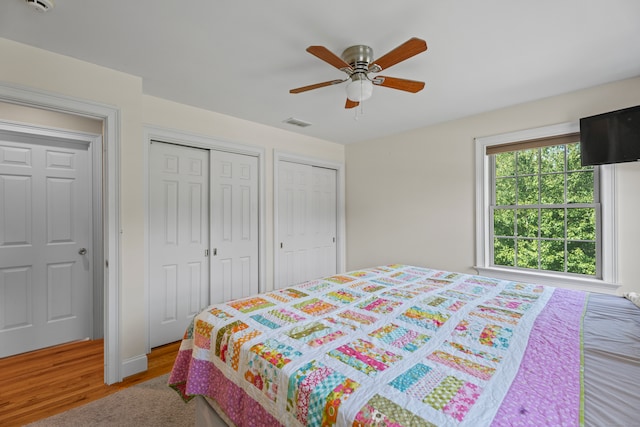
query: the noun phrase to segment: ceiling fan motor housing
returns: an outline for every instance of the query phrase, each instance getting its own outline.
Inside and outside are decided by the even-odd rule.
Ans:
[[[342,54],[342,59],[347,63],[351,65],[356,70],[361,68],[367,70],[369,65],[373,60],[373,50],[369,46],[361,45],[357,45],[346,48]]]

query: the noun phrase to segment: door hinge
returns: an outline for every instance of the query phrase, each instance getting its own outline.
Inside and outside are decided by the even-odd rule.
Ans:
[[[205,249],[205,255],[203,256],[208,257],[209,255],[209,249]]]
[[[281,250],[283,248],[283,244],[281,241],[280,246]]]
[[[217,248],[214,248],[213,251],[213,256],[217,256]]]

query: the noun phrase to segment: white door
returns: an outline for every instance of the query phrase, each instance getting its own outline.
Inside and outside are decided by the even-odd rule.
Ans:
[[[149,252],[150,326],[150,344],[151,348],[181,339],[193,316],[208,304],[209,266],[207,252],[209,244],[209,152],[205,150],[162,143],[153,141],[150,150]]]
[[[313,233],[310,272],[310,278],[324,277],[336,274],[337,270],[336,236],[337,230],[336,170],[319,167],[312,167],[311,193],[312,207],[310,212],[311,216],[310,222]]]
[[[8,132],[0,132],[0,357],[90,337],[92,324],[91,241],[91,208],[92,204],[91,183],[91,161],[88,150],[88,145],[54,138],[33,136]]]
[[[336,242],[337,225],[336,180],[337,170],[284,161],[279,161],[278,200],[278,231],[279,253],[278,278],[275,287],[282,288],[336,273],[337,265]]]
[[[211,303],[223,302],[255,294],[259,291],[258,234],[258,158],[253,156],[212,150],[212,266]]]

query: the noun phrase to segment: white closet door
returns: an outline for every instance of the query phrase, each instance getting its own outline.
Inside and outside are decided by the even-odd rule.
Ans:
[[[282,288],[336,273],[336,226],[337,222],[336,199],[336,171],[287,161],[280,161],[278,167],[279,172],[278,189],[278,223],[279,259],[278,272],[275,287]]]
[[[181,339],[193,316],[208,304],[209,266],[207,254],[209,243],[209,155],[207,150],[162,143],[153,141],[150,150],[150,225],[149,249],[150,317],[150,346],[155,347]]]
[[[312,245],[312,251],[310,267],[310,278],[324,277],[336,274],[337,270],[336,236],[337,230],[336,170],[318,167],[313,167],[312,171],[311,202],[312,207],[310,212],[311,216],[310,224],[313,232]]]
[[[56,139],[2,132],[0,136],[0,357],[7,356],[84,338],[90,337],[92,305],[91,300],[91,176],[88,146]]]
[[[258,158],[253,156],[212,150],[212,259],[211,303],[223,302],[255,294],[259,291],[259,275],[258,252],[259,245],[258,226]]]

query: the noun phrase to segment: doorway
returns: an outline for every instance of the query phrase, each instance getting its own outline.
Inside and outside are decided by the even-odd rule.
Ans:
[[[119,281],[120,271],[120,214],[120,201],[118,163],[119,155],[119,111],[114,107],[56,94],[52,94],[28,88],[4,83],[0,83],[0,102],[11,107],[26,108],[75,119],[86,118],[98,123],[101,131],[95,132],[85,129],[80,130],[84,138],[89,133],[102,134],[90,145],[100,149],[95,149],[93,171],[99,178],[93,180],[94,187],[94,221],[98,219],[102,226],[94,226],[93,249],[94,263],[94,284],[100,284],[101,288],[99,292],[94,292],[94,336],[104,335],[104,381],[107,385],[122,381],[122,359],[120,353]],[[49,128],[24,123],[34,123],[29,114],[28,119],[7,117],[3,114],[3,129],[9,127],[15,130],[30,133],[47,133]],[[59,123],[57,117],[52,123]],[[44,124],[55,127],[69,127]]]

